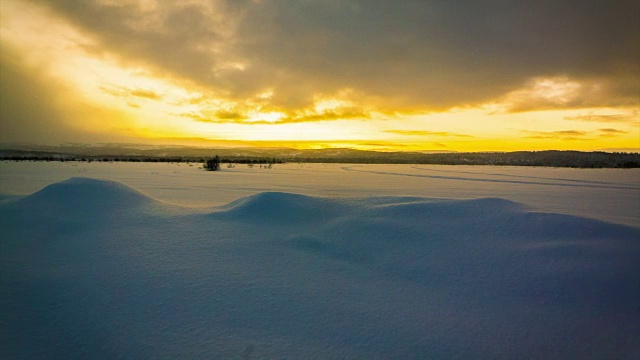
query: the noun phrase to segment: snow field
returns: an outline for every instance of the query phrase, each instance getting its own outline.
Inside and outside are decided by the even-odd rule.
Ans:
[[[183,207],[158,200],[121,182],[89,178],[73,178],[49,185],[31,195],[10,197],[0,202],[0,355],[4,358],[405,358],[636,358],[640,353],[640,286],[640,228],[571,215],[539,211],[531,206],[500,198],[450,199],[415,196],[313,196],[281,191],[258,192],[212,208]]]

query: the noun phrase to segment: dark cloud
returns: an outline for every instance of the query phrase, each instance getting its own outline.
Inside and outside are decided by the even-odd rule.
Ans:
[[[121,60],[133,64],[142,62],[156,67],[156,71],[174,73],[190,79],[212,80],[215,76],[214,69],[220,64],[216,53],[223,51],[229,44],[223,34],[226,24],[218,10],[205,6],[192,5],[181,2],[163,2],[153,9],[146,9],[135,2],[113,2],[74,0],[64,0],[54,2],[36,1],[52,8],[97,39],[108,50],[121,55]],[[230,19],[234,17],[232,13],[227,13]]]
[[[637,29],[640,3],[634,0],[565,0],[511,1],[467,0],[455,1],[371,0],[245,1],[159,2],[156,8],[146,9],[139,5],[114,5],[95,0],[40,1],[96,37],[109,51],[120,55],[122,61],[147,64],[159,72],[199,84],[232,99],[243,99],[270,88],[274,90],[269,106],[300,110],[312,103],[316,93],[331,95],[343,89],[350,89],[364,100],[378,104],[379,110],[441,109],[492,100],[523,86],[533,77],[565,76],[573,80],[604,84],[605,93],[584,101],[576,99],[573,107],[598,105],[599,101],[626,106],[640,94],[640,34]]]
[[[283,75],[268,79],[281,82],[277,88],[283,89],[282,102],[292,99],[303,102],[312,91],[330,92],[343,87],[349,87],[378,98],[391,108],[403,107],[441,108],[485,101],[523,85],[527,79],[536,76],[564,75],[579,78],[600,78],[617,77],[620,65],[633,67],[638,49],[635,17],[626,11],[632,11],[636,6],[631,0],[606,3],[592,1],[534,2],[486,1],[394,1],[309,1],[305,2],[273,2],[248,15],[258,21],[246,21],[241,28],[244,39],[256,39],[250,34],[261,33],[259,41],[250,41],[244,52],[257,56],[261,70]],[[290,79],[313,83],[313,88],[289,89]],[[637,94],[638,85],[629,87]]]

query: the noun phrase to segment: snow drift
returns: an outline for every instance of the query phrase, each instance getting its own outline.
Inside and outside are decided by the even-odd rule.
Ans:
[[[500,199],[449,200],[414,197],[320,198],[287,193],[260,193],[203,214],[156,201],[127,186],[111,181],[76,178],[49,186],[29,196],[9,199],[0,203],[0,356],[4,358],[483,358],[636,358],[640,353],[640,229],[572,216],[537,212],[524,205]]]

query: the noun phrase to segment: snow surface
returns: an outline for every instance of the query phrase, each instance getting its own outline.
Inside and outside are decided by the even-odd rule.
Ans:
[[[119,182],[89,178],[73,178],[52,184],[27,196],[6,196],[0,203],[0,357],[37,359],[102,358],[226,358],[247,359],[282,358],[303,359],[325,358],[399,359],[424,358],[529,358],[533,359],[606,358],[634,359],[640,357],[640,228],[572,215],[542,212],[522,203],[500,198],[449,199],[418,196],[361,196],[357,191],[346,197],[305,195],[286,191],[260,191],[211,208],[182,207],[155,198]],[[414,169],[410,176],[419,179],[424,170]],[[194,198],[202,188],[190,189]],[[519,179],[530,182],[551,180]]]
[[[574,215],[640,227],[640,169],[585,169],[473,166],[316,164],[278,164],[271,169],[251,168],[241,165],[229,169],[223,164],[222,171],[214,173],[203,171],[200,164],[71,162],[0,162],[0,200],[13,195],[28,195],[48,185],[78,176],[112,180],[123,183],[163,201],[180,205],[208,207],[224,205],[236,200],[262,192],[278,191],[324,197],[418,196],[435,198],[466,199],[497,197],[529,205],[543,211]]]

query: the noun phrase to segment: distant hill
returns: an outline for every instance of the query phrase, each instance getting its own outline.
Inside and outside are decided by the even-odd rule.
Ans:
[[[171,146],[156,146],[129,144],[111,144],[89,145],[76,144],[56,146],[14,145],[0,147],[0,160],[67,161],[129,161],[152,162],[202,162],[215,155],[222,157],[222,162],[255,163],[309,162],[318,163],[353,163],[475,165],[528,166],[595,168],[640,168],[640,153],[560,151],[554,150],[540,151],[492,152],[459,153],[455,152],[386,152],[359,150],[344,148],[315,149],[269,148],[214,148]]]

